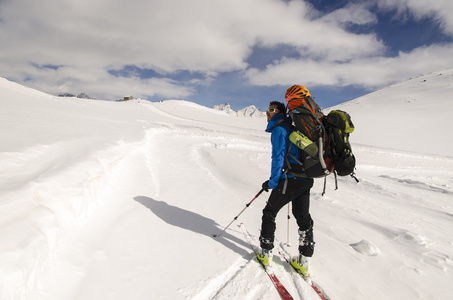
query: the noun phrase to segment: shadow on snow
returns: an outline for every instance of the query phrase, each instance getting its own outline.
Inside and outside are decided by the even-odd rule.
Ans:
[[[162,201],[158,201],[146,196],[138,196],[133,199],[148,208],[158,217],[167,223],[174,226],[197,233],[208,236],[232,250],[241,255],[244,255],[244,249],[237,245],[242,245],[248,249],[248,244],[244,241],[226,232],[220,237],[214,239],[213,234],[217,234],[223,229],[220,229],[218,224],[213,220],[202,216],[196,213],[173,206],[170,205]]]

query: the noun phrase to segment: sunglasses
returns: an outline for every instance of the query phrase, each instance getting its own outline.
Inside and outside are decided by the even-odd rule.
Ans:
[[[269,108],[267,111],[267,112],[272,113],[277,113],[280,111],[278,109],[274,108]]]

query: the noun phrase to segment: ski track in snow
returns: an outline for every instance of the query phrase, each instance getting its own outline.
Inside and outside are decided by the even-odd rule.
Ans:
[[[154,294],[164,299],[274,299],[278,297],[273,286],[234,226],[218,241],[206,241],[214,231],[220,231],[246,203],[251,187],[259,187],[269,172],[270,145],[268,134],[252,129],[240,129],[209,121],[205,122],[170,113],[158,105],[146,104],[156,119],[142,122],[147,128],[143,139],[133,142],[117,141],[95,151],[87,146],[91,141],[36,146],[19,153],[1,153],[1,168],[9,174],[8,178],[0,176],[0,186],[6,193],[0,203],[11,207],[11,218],[2,218],[3,231],[6,237],[11,223],[10,238],[1,247],[3,270],[11,270],[0,282],[8,290],[0,292],[1,299],[126,299],[144,299]],[[315,278],[333,299],[385,298],[388,294],[375,282],[383,277],[391,278],[386,283],[394,292],[400,286],[405,289],[394,297],[435,299],[437,295],[451,295],[446,277],[453,267],[453,254],[442,250],[452,248],[451,236],[453,180],[453,159],[449,158],[378,149],[352,144],[358,161],[357,172],[360,184],[349,178],[338,178],[339,190],[334,190],[332,176],[327,179],[327,195],[321,198],[322,180],[317,180],[313,189],[312,214],[315,219],[315,238],[318,244],[313,265]],[[275,269],[279,278],[295,299],[311,299],[304,281],[276,256]],[[164,270],[199,267],[188,264],[181,252],[192,261],[203,264],[204,271],[196,270],[181,276],[173,291],[167,291],[155,281],[155,272],[162,272],[160,280],[171,281],[173,277]],[[266,195],[249,209],[245,218],[256,236]],[[184,244],[201,242],[214,244],[210,251],[217,251],[218,258],[204,260],[203,253]],[[207,206],[219,204],[213,199],[212,190],[219,191],[217,197],[230,202],[215,216]],[[286,211],[279,214],[277,235],[286,236]],[[126,236],[123,230],[135,217],[140,228],[135,235]],[[174,238],[175,244],[155,246],[153,242],[163,236]],[[356,273],[340,266],[361,263],[367,272]],[[341,264],[329,259],[329,251],[336,251],[336,256],[344,259]],[[128,295],[114,289],[117,284],[131,287]],[[385,275],[375,273],[379,264],[387,264]],[[62,285],[53,286],[53,280],[59,276],[67,278]],[[252,172],[238,175],[237,165]],[[432,279],[430,287],[423,287],[428,273]],[[180,174],[192,174],[190,180],[181,180]],[[22,236],[14,236],[18,226],[22,226]],[[158,260],[163,255],[174,257],[171,261]],[[353,230],[358,225],[363,236],[357,236]],[[297,231],[293,223],[290,230],[294,239]],[[395,219],[391,225],[383,224],[381,220]],[[26,174],[20,171],[25,165],[30,167]],[[179,220],[176,216],[182,216],[192,222]],[[164,233],[156,229],[158,225],[165,229]],[[366,282],[360,276],[368,276]]]
[[[187,294],[189,299],[274,299],[279,298],[278,294],[256,258],[254,252],[250,249],[246,249],[244,256],[231,264],[226,271],[214,277],[199,283],[202,288],[199,292],[194,293],[193,289],[188,289],[181,291]],[[288,290],[294,299],[320,299],[299,275],[295,273],[285,260],[275,253],[272,269],[282,283]],[[256,235],[253,240],[259,240]]]
[[[186,149],[187,154],[174,152],[187,162],[188,157],[191,165],[186,167],[198,169],[207,174],[213,184],[217,184],[221,187],[228,178],[233,178],[233,184],[243,184],[245,189],[249,185],[234,180],[235,171],[228,162],[224,163],[215,157],[218,150],[237,153],[231,156],[246,163],[262,161],[263,147],[269,149],[259,136],[259,142],[250,141],[250,137],[240,138],[235,132],[206,130],[202,122],[197,121],[198,126],[178,126],[159,124],[159,128],[153,128],[148,130],[144,141],[131,144],[123,144],[115,145],[99,153],[88,155],[88,160],[83,156],[75,158],[71,157],[73,164],[67,162],[68,157],[61,158],[53,152],[58,151],[60,155],[70,156],[64,147],[50,145],[36,150],[31,150],[32,155],[25,155],[22,164],[39,161],[41,157],[48,159],[36,166],[46,167],[51,159],[61,163],[61,169],[55,164],[53,170],[39,170],[31,173],[32,178],[20,178],[17,182],[36,181],[34,192],[34,203],[47,210],[54,220],[55,228],[43,228],[46,238],[42,242],[42,252],[48,256],[37,260],[40,266],[31,265],[28,281],[29,290],[25,291],[23,296],[34,294],[45,300],[49,295],[84,294],[80,290],[86,280],[87,266],[68,265],[63,262],[72,260],[65,251],[65,246],[55,246],[57,243],[74,247],[74,236],[65,231],[83,235],[84,228],[89,224],[91,229],[97,226],[97,231],[105,231],[108,224],[98,225],[89,218],[102,216],[101,210],[105,209],[105,198],[116,193],[116,182],[122,182],[122,187],[126,186],[125,171],[134,172],[136,163],[146,162],[145,166],[149,173],[150,185],[158,198],[163,183],[157,178],[166,178],[170,174],[162,174],[166,161],[161,163],[153,156],[160,153],[160,149],[153,149],[154,144],[166,149]],[[188,299],[235,299],[239,297],[246,299],[273,299],[276,293],[258,263],[254,259],[254,255],[244,251],[244,257],[237,260],[224,273],[196,284],[203,287],[202,291],[188,293]],[[68,212],[77,211],[76,215],[69,216],[62,213],[61,208],[53,208],[62,204],[51,195],[67,193],[65,187],[56,187],[52,185],[52,176],[68,176],[68,187],[81,186],[82,194],[79,189],[67,197],[66,201],[71,208]],[[65,276],[70,276],[72,280],[64,286],[65,292],[58,291],[63,287],[48,288],[47,292],[36,290],[37,286],[51,285],[45,273],[50,271]],[[95,260],[106,258],[102,251],[95,250]],[[81,252],[89,256],[91,250],[79,246]],[[180,293],[185,293],[195,288],[181,288]],[[68,274],[67,269],[77,270],[72,275]],[[188,121],[183,118],[175,117],[180,121]],[[173,163],[179,167],[185,164]],[[115,213],[111,208],[109,213]],[[133,158],[140,155],[140,159]],[[169,134],[173,139],[168,139]],[[69,225],[67,220],[72,220]],[[298,290],[293,288],[293,293]]]
[[[260,142],[254,143],[245,138],[236,137],[236,133],[230,131],[206,130],[202,122],[171,116],[175,120],[198,124],[196,125],[177,125],[160,123],[146,132],[145,140],[135,143],[114,145],[97,153],[89,153],[63,145],[37,146],[18,155],[14,153],[3,153],[2,157],[7,163],[2,165],[10,177],[0,182],[8,186],[3,187],[13,191],[25,184],[30,185],[28,198],[32,198],[34,204],[30,211],[41,217],[33,221],[35,228],[40,228],[42,232],[34,238],[27,236],[23,238],[34,240],[40,245],[34,245],[34,253],[24,253],[36,262],[28,264],[28,270],[19,274],[13,274],[3,281],[17,286],[24,285],[28,288],[13,297],[26,298],[34,293],[43,299],[49,297],[49,291],[44,292],[42,286],[51,285],[46,280],[48,272],[72,277],[66,285],[48,289],[53,296],[62,294],[61,288],[65,289],[64,294],[84,294],[80,290],[90,270],[83,270],[89,266],[68,266],[62,261],[71,259],[65,251],[66,244],[74,248],[74,237],[90,225],[92,229],[105,231],[107,224],[100,225],[93,222],[92,217],[99,218],[106,205],[113,206],[105,200],[118,191],[116,183],[120,182],[123,188],[128,181],[124,174],[129,171],[131,178],[136,176],[135,171],[142,168],[135,165],[144,162],[149,176],[148,186],[158,198],[163,184],[159,179],[171,177],[176,174],[173,169],[163,174],[161,170],[169,169],[168,162],[155,160],[154,154],[159,155],[162,150],[153,148],[154,144],[166,149],[177,149],[172,157],[179,157],[183,163],[173,162],[174,166],[182,166],[206,173],[214,184],[221,184],[222,174],[218,172],[212,157],[216,149],[227,149],[233,151],[251,149],[255,152],[262,151]],[[21,177],[20,171],[15,179],[15,171],[26,165],[32,165],[33,169],[28,173],[28,177]],[[53,195],[65,195],[64,204]],[[58,176],[58,182],[67,182],[67,186],[54,185]],[[81,249],[81,253],[91,256],[90,249]],[[41,215],[47,215],[54,221],[43,220]],[[67,268],[77,270],[74,274],[67,274]],[[37,235],[34,228],[29,235]],[[12,197],[18,197],[17,193],[12,192]],[[30,214],[24,216],[29,222]],[[118,213],[109,208],[109,213]],[[43,214],[41,210],[47,210],[48,214]],[[54,224],[53,228],[43,225]],[[250,156],[243,159],[249,160]]]

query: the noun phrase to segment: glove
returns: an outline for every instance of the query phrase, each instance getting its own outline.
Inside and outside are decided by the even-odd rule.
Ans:
[[[262,185],[262,189],[267,192],[269,191],[269,184],[268,186],[269,180],[265,181]]]

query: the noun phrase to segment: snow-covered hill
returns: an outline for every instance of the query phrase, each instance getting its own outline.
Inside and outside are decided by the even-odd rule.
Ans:
[[[258,264],[235,224],[221,238],[215,239],[210,235],[220,232],[254,196],[268,176],[270,169],[270,149],[269,134],[265,133],[266,119],[238,117],[185,101],[168,101],[153,103],[143,101],[113,102],[55,97],[0,79],[0,287],[0,299],[267,299],[277,299],[275,289]],[[315,221],[316,250],[313,260],[313,275],[332,299],[452,299],[453,241],[453,153],[445,117],[451,115],[452,69],[412,79],[339,106],[351,113],[357,129],[350,138],[358,161],[357,170],[360,184],[349,178],[339,178],[339,190],[334,190],[333,179],[327,178],[327,195],[321,196],[323,180],[316,180],[312,193],[311,213]],[[316,299],[316,295],[276,256],[274,269],[295,299]],[[258,236],[262,210],[268,195],[263,194],[239,217],[253,235]],[[287,209],[283,208],[277,219],[277,239],[287,243]],[[293,218],[289,222],[290,252],[297,254],[297,229]]]
[[[405,150],[411,152],[434,154],[453,157],[453,140],[448,132],[451,127],[451,118],[453,110],[453,69],[441,71],[419,76],[334,107],[350,112],[357,129],[354,133],[354,140],[362,144],[389,149]]]

